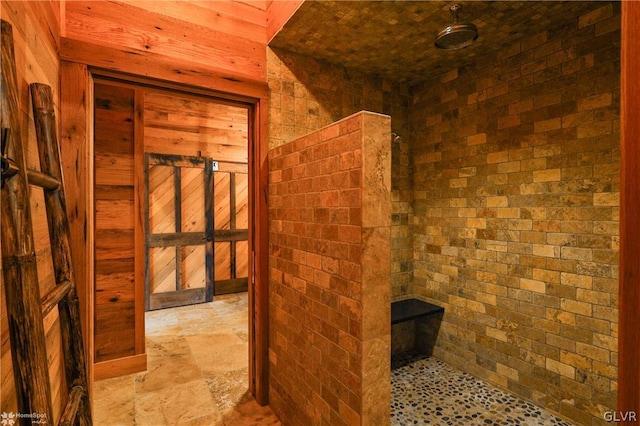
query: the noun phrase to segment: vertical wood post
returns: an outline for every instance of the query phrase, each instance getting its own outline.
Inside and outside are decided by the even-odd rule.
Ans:
[[[625,420],[621,424],[637,424],[640,416],[640,334],[638,330],[640,323],[640,239],[638,235],[640,228],[640,82],[638,75],[640,68],[640,3],[633,1],[622,1],[621,86],[621,160],[620,247],[619,304],[618,410]],[[635,411],[637,419],[628,419],[624,413]]]
[[[145,311],[147,302],[145,287],[146,252],[145,229],[147,225],[145,213],[146,188],[145,183],[145,163],[144,116],[145,94],[144,90],[136,87],[134,97],[134,214],[135,218],[134,231],[134,291],[135,303],[134,307],[135,313],[135,347],[134,351],[136,355],[144,354],[146,350],[145,341]]]
[[[205,203],[204,207],[205,215],[205,237],[206,241],[205,246],[205,266],[206,270],[205,289],[205,299],[208,303],[213,300],[215,292],[215,265],[214,258],[215,254],[214,233],[214,187],[215,183],[213,168],[213,161],[207,158],[205,161],[204,180],[205,178],[204,187],[205,191],[204,198]]]
[[[250,390],[260,405],[267,405],[269,401],[269,360],[268,356],[269,336],[269,295],[268,254],[269,250],[268,241],[268,210],[267,203],[268,181],[268,103],[267,98],[261,98],[251,110],[251,123],[249,138],[250,143],[249,168],[249,210],[251,218],[249,240],[250,253],[249,298],[250,313],[249,318],[249,328],[251,335],[249,341],[250,364],[249,368]]]
[[[79,301],[87,364],[89,394],[92,394],[94,342],[94,257],[93,244],[94,240],[93,223],[93,161],[92,116],[89,103],[93,100],[91,78],[85,65],[62,61],[60,70],[61,74],[61,106],[60,110],[61,136],[60,152],[65,184],[67,211],[70,229],[70,242]]]

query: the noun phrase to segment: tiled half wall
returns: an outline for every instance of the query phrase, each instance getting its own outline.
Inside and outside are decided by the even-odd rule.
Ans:
[[[269,148],[274,148],[360,111],[370,111],[391,116],[391,130],[400,135],[391,145],[391,282],[392,301],[412,296],[413,239],[410,230],[410,225],[413,219],[412,209],[413,191],[412,170],[409,152],[410,143],[409,114],[410,95],[408,86],[362,72],[273,48],[268,48],[267,70],[270,94],[269,103]]]
[[[359,112],[338,122],[273,149],[269,153],[270,289],[270,405],[285,425],[383,425],[389,423],[390,375],[390,292],[391,120],[389,116],[367,112]]]

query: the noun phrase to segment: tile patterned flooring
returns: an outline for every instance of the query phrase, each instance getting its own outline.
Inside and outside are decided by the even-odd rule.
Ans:
[[[479,380],[470,375],[454,369],[436,358],[407,353],[393,357],[392,365],[392,383],[391,426],[424,425],[524,425],[528,426],[543,425],[571,426],[571,424],[532,404],[502,391]]]
[[[223,426],[281,425],[269,407],[259,407],[248,391],[247,292],[216,297],[214,302],[146,313],[146,339],[148,362],[148,371],[96,382],[94,386],[94,424],[109,426],[147,425],[151,426],[174,425]]]
[[[260,407],[248,392],[247,293],[217,296],[215,302],[146,313],[148,371],[96,382],[94,386],[94,424],[109,426],[152,426],[175,425],[221,426],[275,426],[281,424],[269,407]],[[403,426],[419,424],[436,425],[549,425],[570,426],[570,424],[531,404],[490,386],[435,359],[413,354],[394,356],[392,379],[391,426]]]

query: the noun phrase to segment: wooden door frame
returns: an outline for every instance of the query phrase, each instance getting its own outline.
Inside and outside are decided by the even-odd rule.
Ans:
[[[61,69],[61,125],[63,142],[62,151],[67,186],[76,188],[70,197],[77,206],[75,213],[70,215],[72,226],[72,248],[75,253],[92,253],[94,244],[93,225],[94,221],[93,188],[94,165],[92,160],[93,152],[93,78],[112,79],[139,85],[172,90],[215,98],[235,104],[245,104],[251,116],[248,153],[249,195],[249,214],[250,220],[249,243],[250,252],[248,293],[249,301],[249,389],[260,405],[268,405],[268,324],[269,320],[268,289],[268,219],[267,200],[268,166],[267,162],[268,146],[268,87],[266,82],[221,80],[223,89],[233,87],[233,93],[208,87],[173,82],[135,75],[131,75],[93,67],[89,58],[63,58]],[[74,260],[78,273],[78,283],[86,282],[85,287],[79,286],[87,346],[89,365],[89,379],[91,387],[95,376],[93,350],[94,293],[95,285],[93,273],[93,255],[75,255]],[[136,304],[136,310],[142,309],[141,313],[136,312],[136,328],[143,328],[140,334],[144,340],[144,280],[137,280],[136,299],[142,294],[142,300]],[[115,376],[131,371],[131,360],[125,358],[112,363],[110,375]],[[136,101],[136,119],[142,119],[141,102]],[[201,79],[195,76],[193,81],[199,84]],[[144,220],[140,213],[135,221]]]
[[[89,395],[93,395],[94,359],[94,284],[94,252],[88,248],[94,247],[93,232],[93,173],[88,173],[93,167],[93,127],[93,119],[87,99],[93,99],[93,81],[85,65],[76,63],[61,61],[60,72],[60,134],[60,147],[70,229],[70,240],[74,270],[76,277],[87,363]]]
[[[638,79],[640,43],[640,2],[632,1],[622,1],[621,42],[621,109],[620,123],[621,133],[621,176],[620,199],[620,261],[619,284],[619,330],[618,383],[618,411],[623,412],[618,418],[629,419],[623,416],[625,412],[633,411],[640,417],[640,334],[637,329],[640,324],[640,237],[640,141],[640,121],[638,117],[640,110],[640,83]],[[637,418],[635,422],[625,421],[620,424],[637,424]]]

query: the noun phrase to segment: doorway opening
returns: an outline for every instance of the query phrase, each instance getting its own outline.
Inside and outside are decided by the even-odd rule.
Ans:
[[[230,98],[198,89],[153,84],[141,79],[125,80],[107,73],[93,73],[94,107],[94,144],[93,148],[94,188],[95,285],[94,350],[96,368],[124,364],[123,375],[132,360],[140,356],[146,366],[145,335],[145,311],[177,306],[205,304],[224,294],[234,294],[245,301],[245,330],[248,365],[248,389],[257,397],[256,371],[261,371],[256,330],[256,277],[254,255],[257,240],[255,228],[260,168],[254,156],[261,151],[258,145],[259,99]],[[216,327],[215,322],[205,326]]]

